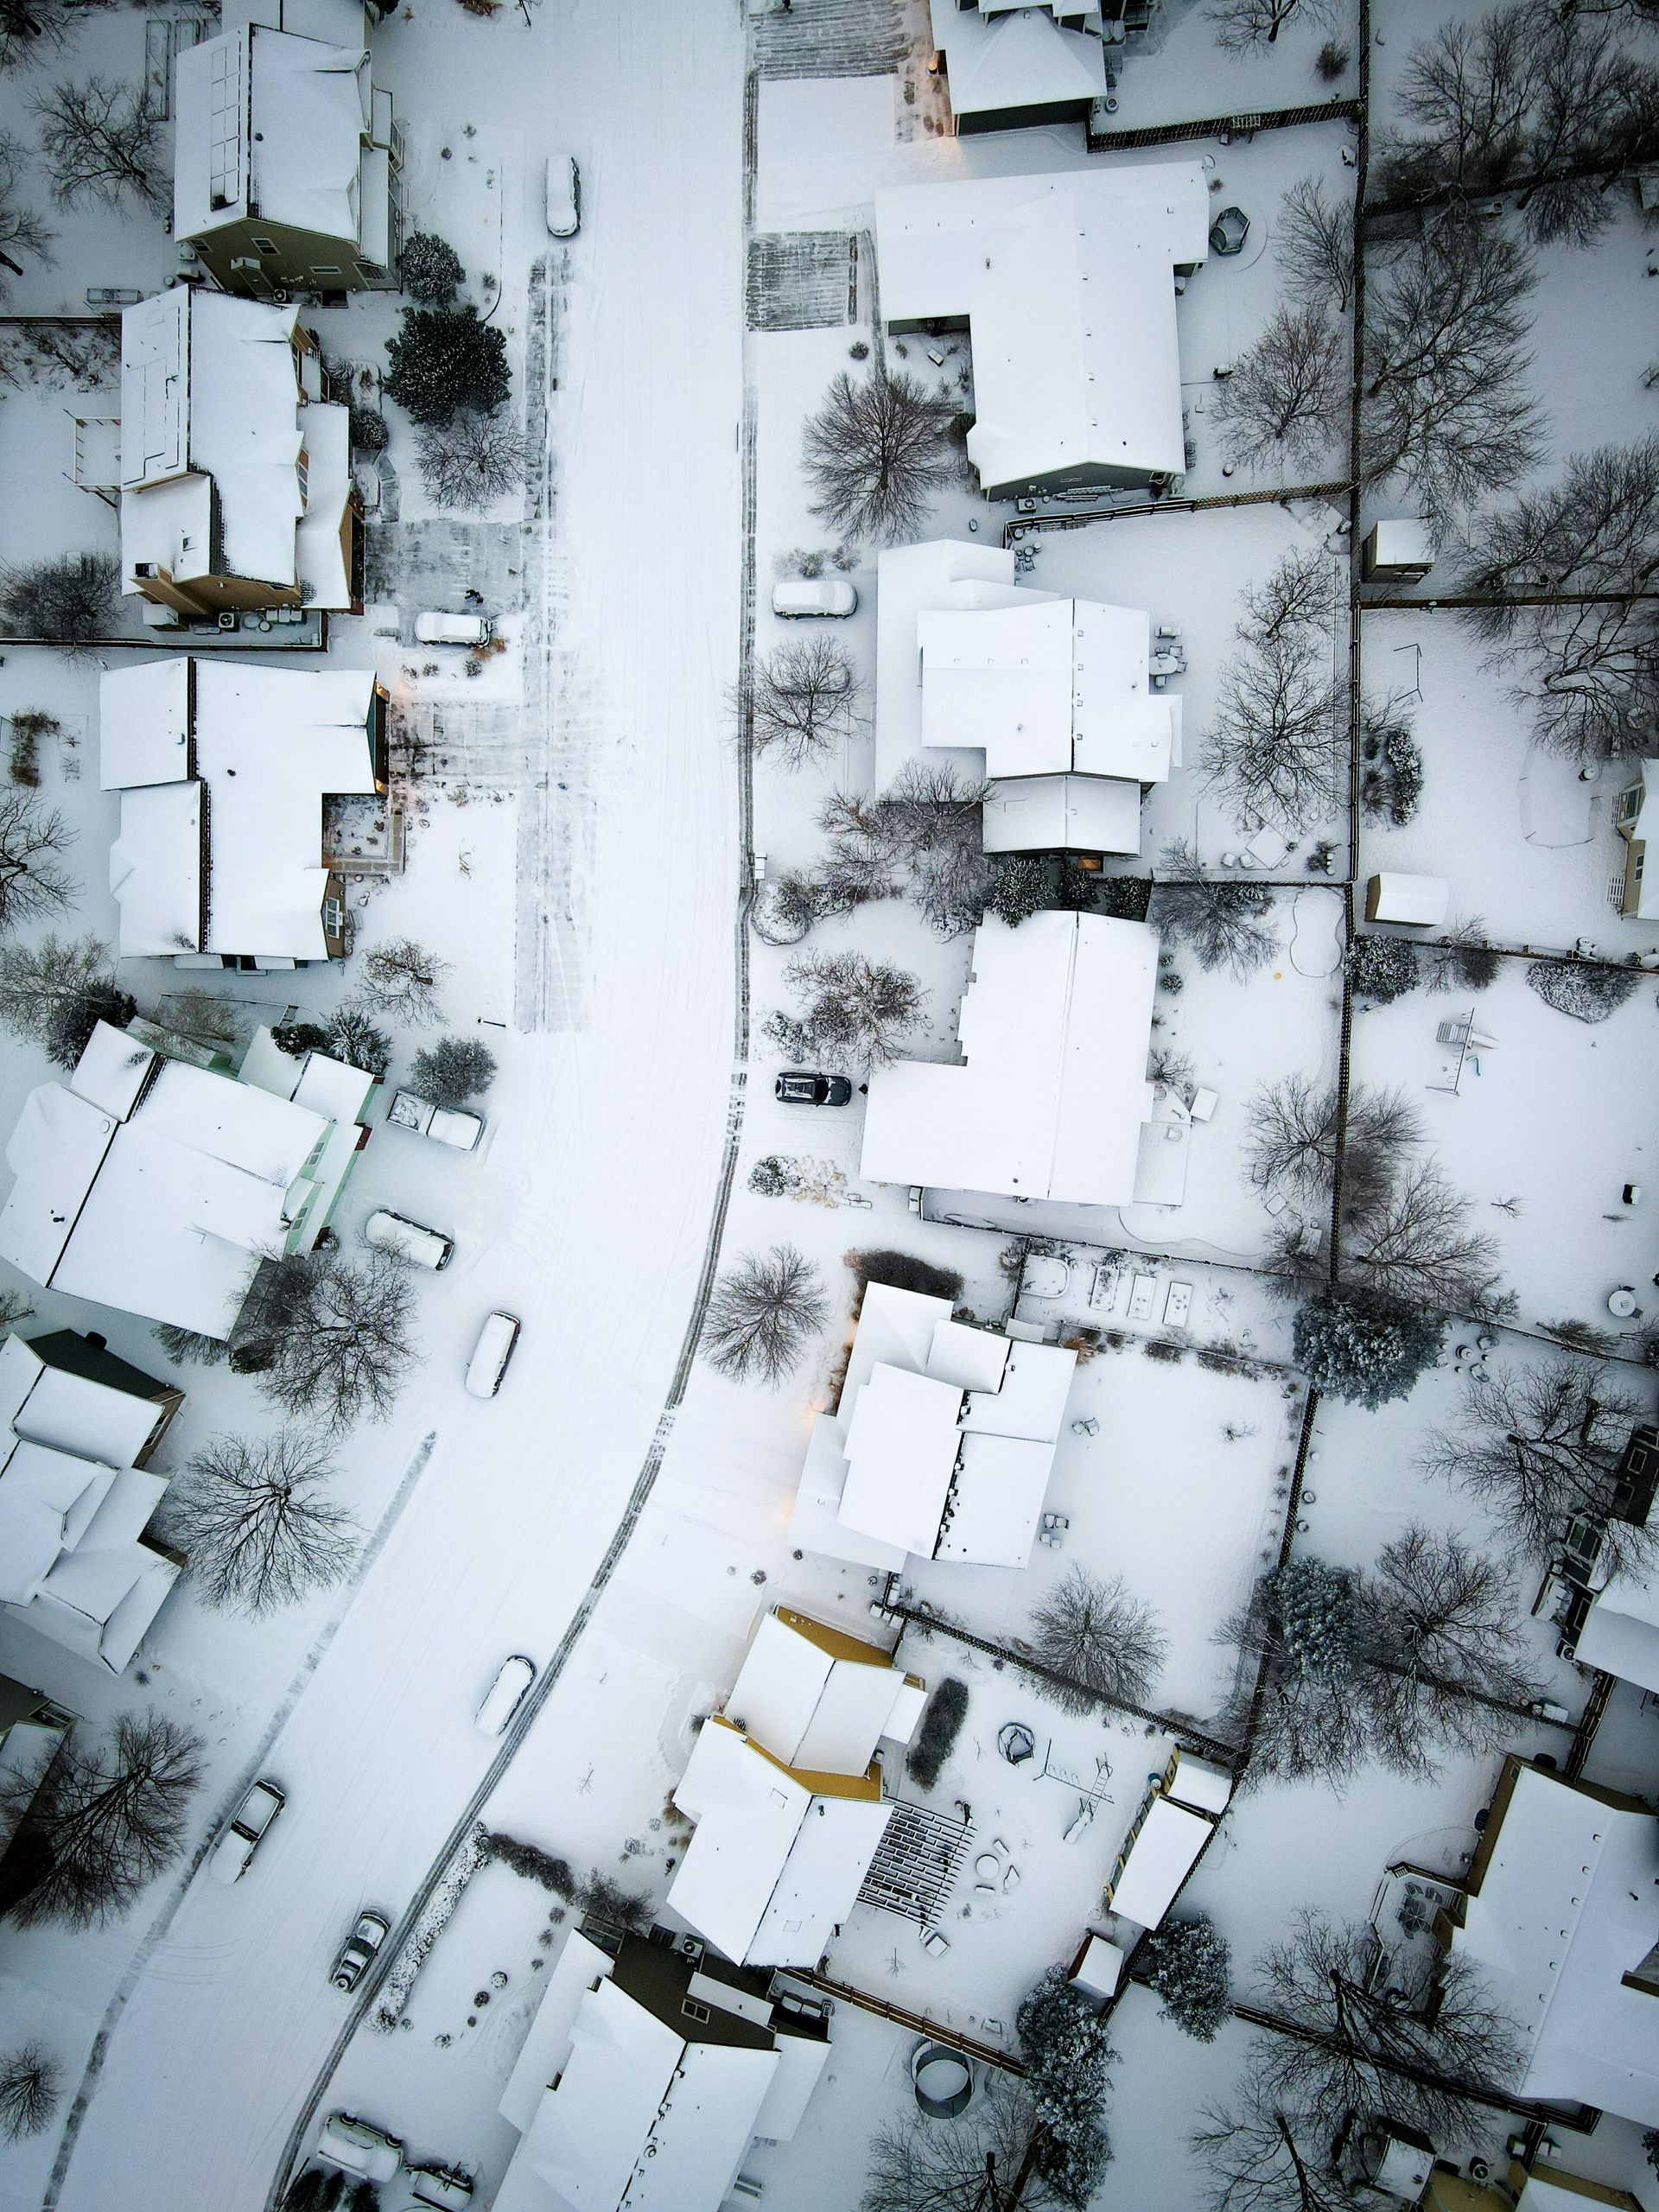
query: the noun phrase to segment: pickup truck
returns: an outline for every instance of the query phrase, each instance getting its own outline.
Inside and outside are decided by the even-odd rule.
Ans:
[[[393,1097],[388,1118],[390,1124],[407,1128],[465,1152],[476,1149],[485,1125],[479,1116],[463,1110],[443,1109],[410,1091],[399,1090]]]

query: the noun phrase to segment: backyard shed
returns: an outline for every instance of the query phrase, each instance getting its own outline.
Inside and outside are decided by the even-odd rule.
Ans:
[[[1419,927],[1433,927],[1444,922],[1448,908],[1451,887],[1444,878],[1395,872],[1382,872],[1370,877],[1367,885],[1366,918],[1370,921]]]

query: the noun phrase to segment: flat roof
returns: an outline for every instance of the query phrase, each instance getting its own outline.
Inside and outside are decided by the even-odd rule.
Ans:
[[[1122,1872],[1111,1889],[1109,1909],[1122,1918],[1148,1929],[1157,1929],[1214,1830],[1214,1822],[1160,1795],[1154,1797],[1131,1847]]]

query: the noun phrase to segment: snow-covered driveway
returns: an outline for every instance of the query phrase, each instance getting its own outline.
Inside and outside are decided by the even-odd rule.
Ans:
[[[559,389],[549,397],[556,493],[545,560],[550,772],[587,810],[546,903],[569,907],[559,957],[581,961],[574,1024],[517,1050],[473,1219],[474,1316],[498,1304],[524,1316],[524,1338],[501,1399],[484,1408],[461,1396],[447,1343],[398,1412],[399,1430],[437,1432],[430,1465],[267,1763],[289,1790],[289,1808],[248,1879],[229,1892],[199,1878],[153,1948],[113,2030],[57,2201],[75,2212],[261,2206],[290,2119],[339,2027],[343,2003],[325,1983],[331,1951],[359,1904],[402,1909],[490,1758],[470,1714],[502,1654],[549,1657],[606,1546],[652,1441],[687,1322],[716,1185],[732,1062],[736,775],[724,702],[739,642],[742,29],[736,10],[662,0],[543,0],[530,30],[512,14],[483,23],[435,0],[418,21],[391,22],[379,38],[405,112],[487,121],[522,152],[516,179],[534,235],[546,153],[568,145],[583,172],[583,232],[552,277]]]

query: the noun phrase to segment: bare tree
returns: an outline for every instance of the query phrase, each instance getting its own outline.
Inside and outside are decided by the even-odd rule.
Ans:
[[[1364,1687],[1367,1728],[1374,1755],[1394,1770],[1431,1777],[1437,1772],[1436,1749],[1479,1754],[1501,1750],[1513,1733],[1516,1719],[1542,1692],[1521,1663],[1522,1641],[1516,1628],[1516,1595],[1509,1571],[1471,1549],[1455,1531],[1433,1531],[1414,1522],[1380,1553],[1371,1573],[1361,1585],[1367,1658]]]
[[[0,789],[0,933],[59,912],[69,906],[76,888],[73,879],[57,859],[73,841],[74,833],[58,810],[43,808],[27,791],[10,785]]]
[[[229,1342],[173,1324],[158,1324],[150,1333],[173,1363],[216,1366],[224,1363],[229,1357]]]
[[[442,507],[479,512],[524,486],[528,463],[528,449],[524,437],[503,410],[484,413],[465,409],[443,423],[429,425],[422,430],[417,446],[417,460],[425,492]]]
[[[0,945],[0,1026],[41,1046],[60,1065],[73,1067],[100,1018],[120,1028],[133,1017],[136,1001],[115,985],[108,946],[94,936],[64,942],[49,933],[37,945]]]
[[[60,1921],[83,1929],[124,1915],[151,1881],[177,1858],[184,1845],[188,1806],[201,1779],[202,1738],[156,1710],[120,1714],[108,1737],[95,1744],[77,1730],[47,1770],[20,1823],[9,1855],[4,1903],[12,1917],[23,1925]]]
[[[1453,990],[1478,991],[1491,986],[1502,969],[1502,957],[1488,940],[1484,919],[1478,916],[1453,917],[1440,940],[1423,948],[1425,986],[1431,992],[1440,993]]]
[[[1522,2044],[1516,2024],[1491,1998],[1478,1974],[1459,1950],[1430,1966],[1399,1954],[1378,1972],[1380,1942],[1369,1926],[1343,1926],[1314,1910],[1301,1910],[1286,1939],[1268,1948],[1256,1963],[1262,2004],[1294,2032],[1263,2036],[1253,2049],[1253,2068],[1262,2092],[1274,2107],[1299,2112],[1328,2141],[1352,2113],[1421,2130],[1436,2140],[1460,2138],[1482,2115],[1478,2095],[1503,2091],[1519,2077]]]
[[[819,1271],[797,1248],[785,1243],[766,1252],[744,1255],[720,1277],[709,1302],[702,1334],[703,1354],[717,1370],[735,1381],[759,1379],[775,1388],[794,1370],[809,1341],[821,1330],[829,1313]]]
[[[1165,865],[1177,873],[1173,878],[1159,880],[1153,894],[1149,917],[1155,925],[1192,950],[1202,968],[1211,971],[1225,966],[1240,980],[1268,963],[1277,943],[1271,924],[1272,893],[1267,886],[1249,880],[1228,880],[1198,875],[1197,857],[1184,842],[1177,840],[1165,848]]]
[[[1217,390],[1211,413],[1228,457],[1256,471],[1288,467],[1305,471],[1327,460],[1343,438],[1349,416],[1348,348],[1343,335],[1319,305],[1280,308]]]
[[[1570,1521],[1582,1516],[1606,1526],[1604,1562],[1611,1573],[1647,1570],[1659,1555],[1659,1537],[1644,1522],[1622,1518],[1618,1461],[1635,1423],[1644,1416],[1645,1408],[1610,1369],[1590,1358],[1571,1357],[1530,1368],[1481,1368],[1468,1374],[1463,1416],[1457,1427],[1433,1433],[1421,1462],[1425,1471],[1450,1482],[1479,1502],[1506,1539],[1528,1560],[1541,1568],[1552,1563]]]
[[[428,1026],[441,1018],[439,993],[451,964],[410,938],[390,939],[369,948],[360,957],[355,1000],[364,1011],[419,1027]]]
[[[1356,257],[1354,213],[1351,199],[1333,202],[1326,198],[1324,181],[1316,175],[1302,178],[1289,188],[1281,202],[1275,251],[1292,296],[1306,308],[1332,307],[1344,314],[1355,296]]]
[[[1242,648],[1223,671],[1216,715],[1202,770],[1207,781],[1230,804],[1295,830],[1332,810],[1339,793],[1336,721],[1340,695],[1333,675],[1336,566],[1326,555],[1292,552],[1285,555],[1263,583],[1246,591],[1237,632]]]
[[[147,86],[131,86],[95,76],[79,81],[60,83],[35,102],[41,155],[57,200],[71,207],[90,200],[116,211],[129,194],[149,208],[161,208],[168,197],[163,181],[162,113]]]
[[[41,58],[45,52],[61,48],[71,34],[87,16],[109,4],[109,0],[0,0],[0,71],[28,64]]]
[[[267,1438],[216,1436],[195,1452],[168,1494],[165,1521],[169,1539],[188,1555],[191,1574],[207,1605],[261,1617],[340,1580],[356,1556],[359,1526],[352,1516],[327,1495],[338,1465],[325,1440],[313,1432],[287,1427]]]
[[[1060,1580],[1039,1599],[1029,1617],[1029,1637],[1033,1658],[1048,1672],[1076,1688],[1071,1694],[1052,1683],[1046,1685],[1069,1710],[1088,1714],[1101,1700],[1138,1707],[1145,1703],[1167,1654],[1168,1641],[1151,1608],[1131,1596],[1122,1576],[1103,1583],[1075,1562]]]
[[[22,563],[0,565],[0,611],[12,636],[57,645],[69,658],[83,658],[99,639],[108,637],[120,618],[119,570],[113,558],[102,553],[85,552]]]
[[[0,2054],[0,2137],[11,2143],[40,2134],[48,2126],[61,2100],[64,2073],[60,2060],[41,2042],[30,2039]]]
[[[414,1291],[408,1263],[396,1254],[376,1249],[348,1260],[337,1251],[290,1255],[272,1271],[276,1284],[256,1347],[238,1336],[237,1345],[266,1394],[286,1412],[337,1428],[347,1427],[362,1416],[382,1421],[390,1415],[416,1349],[410,1330]]]
[[[1433,1158],[1422,1158],[1408,1166],[1380,1193],[1356,1193],[1357,1204],[1344,1211],[1344,1274],[1356,1285],[1401,1303],[1425,1310],[1491,1311],[1500,1301],[1499,1249],[1494,1237],[1470,1228],[1470,1199],[1446,1179]]]
[[[1367,290],[1361,452],[1362,474],[1373,486],[1400,475],[1440,522],[1527,473],[1541,456],[1540,418],[1528,388],[1528,299],[1535,279],[1529,257],[1495,226],[1443,219],[1383,261]]]
[[[1210,2212],[1353,2212],[1365,2201],[1351,2192],[1341,2177],[1332,2152],[1332,2139],[1295,2109],[1287,2110],[1266,2094],[1253,2076],[1247,2075],[1234,2105],[1202,2107],[1200,2126],[1188,2137],[1192,2147],[1211,2170],[1212,2179],[1205,2201]]]
[[[1378,172],[1384,193],[1392,197],[1422,197],[1443,190],[1477,193],[1509,181],[1524,165],[1535,77],[1535,34],[1521,8],[1503,6],[1471,22],[1464,18],[1446,23],[1412,49],[1395,99],[1407,129],[1384,139],[1377,150]]]
[[[832,954],[804,953],[785,968],[785,981],[802,1002],[798,1016],[776,1010],[764,1024],[764,1034],[791,1060],[826,1059],[833,1068],[862,1071],[891,1061],[920,1020],[926,995],[915,976],[850,951]]]
[[[805,424],[803,466],[817,496],[811,511],[843,536],[890,544],[918,534],[936,496],[952,474],[955,464],[949,434],[951,412],[946,404],[907,374],[876,372],[855,378],[843,371],[833,379],[822,410]]]
[[[917,2112],[879,2127],[870,2145],[868,2177],[859,2212],[1001,2212],[1014,2202],[1013,2185],[1025,2162],[1036,2126],[1032,2101],[1023,2083],[995,2069],[985,2069],[978,2091],[967,2110],[953,2120],[925,2118]],[[1033,2173],[1019,2196],[1026,2208],[1050,2207],[1057,2202],[1039,2177]]]
[[[774,754],[790,767],[800,766],[824,752],[851,730],[860,690],[850,658],[838,639],[817,632],[802,640],[787,643],[756,661],[750,703],[753,741],[756,751]]]
[[[1214,28],[1217,42],[1225,53],[1245,53],[1275,43],[1285,25],[1295,16],[1326,26],[1332,17],[1329,0],[1211,0],[1207,13]]]
[[[1328,1198],[1334,1179],[1340,1126],[1338,1090],[1298,1074],[1262,1086],[1249,1103],[1245,1150],[1251,1181],[1259,1189],[1311,1206]],[[1357,1188],[1387,1189],[1423,1137],[1421,1119],[1402,1093],[1354,1085],[1348,1095],[1344,1175],[1351,1204]]]
[[[30,150],[11,134],[0,130],[0,300],[10,297],[9,276],[22,276],[24,268],[17,257],[49,264],[54,259],[54,233],[23,199],[24,185],[33,168]],[[4,45],[4,8],[0,4],[0,48]]]

